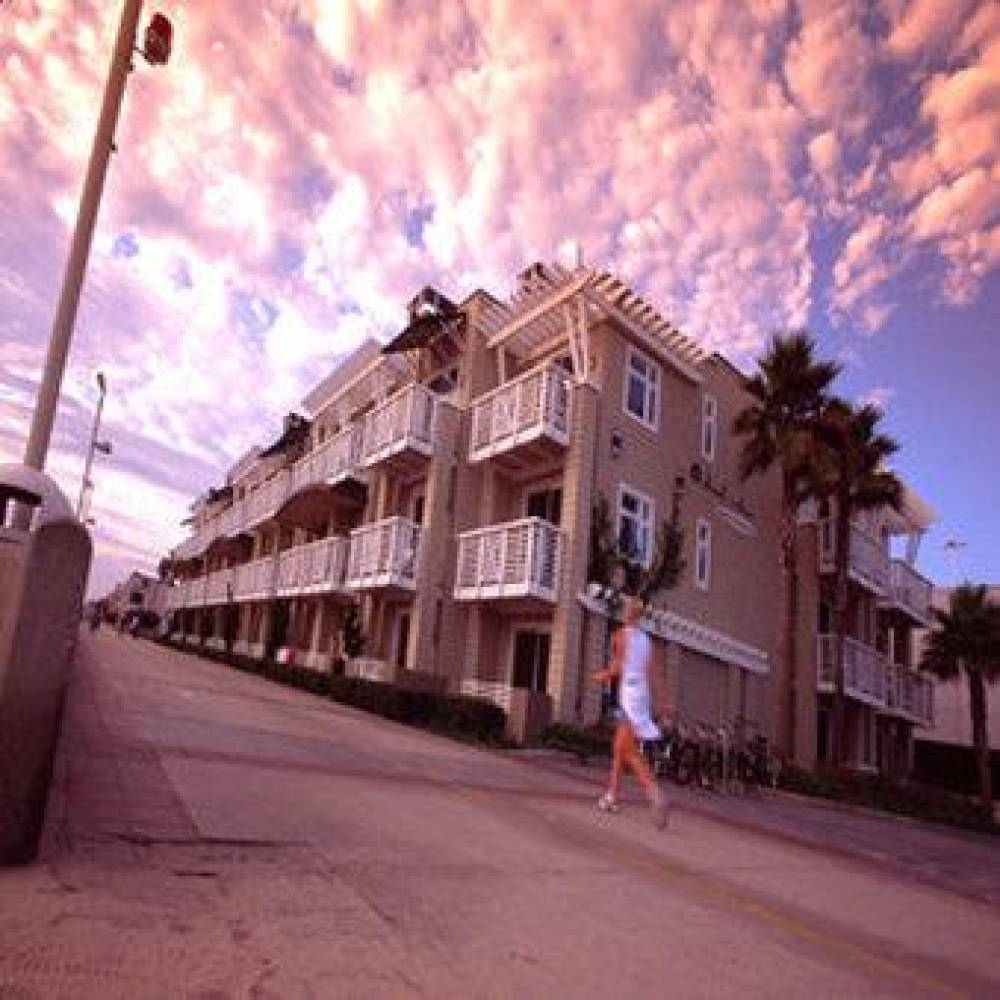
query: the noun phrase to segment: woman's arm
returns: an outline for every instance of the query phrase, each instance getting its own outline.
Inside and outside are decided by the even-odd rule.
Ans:
[[[612,637],[610,662],[605,669],[594,672],[593,676],[595,680],[601,683],[608,683],[621,675],[624,648],[623,629],[619,629]]]

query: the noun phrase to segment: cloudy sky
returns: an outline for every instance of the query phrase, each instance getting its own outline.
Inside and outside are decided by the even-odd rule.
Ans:
[[[175,55],[166,69],[139,65],[132,75],[85,286],[48,469],[75,501],[100,369],[110,381],[105,427],[115,453],[95,470],[96,559],[91,591],[102,591],[132,566],[148,567],[181,536],[186,504],[249,446],[272,436],[284,414],[364,336],[396,333],[409,295],[426,282],[458,296],[478,285],[505,294],[516,271],[575,237],[587,257],[628,279],[689,334],[746,366],[773,330],[808,326],[826,354],[843,362],[842,393],[885,403],[887,427],[903,445],[896,466],[941,515],[922,551],[923,568],[944,582],[961,575],[1000,580],[1000,430],[996,386],[1000,367],[1000,4],[986,0],[698,0],[690,3],[607,0],[460,0],[456,2],[161,0],[175,27]],[[0,461],[20,460],[120,7],[118,0],[2,0],[0,21]]]

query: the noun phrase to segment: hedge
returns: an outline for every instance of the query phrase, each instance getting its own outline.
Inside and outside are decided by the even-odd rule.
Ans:
[[[552,723],[544,730],[541,739],[544,746],[575,754],[583,763],[590,757],[610,757],[612,748],[612,731],[606,727],[585,728],[563,723]]]
[[[914,777],[922,783],[969,795],[979,794],[979,775],[974,752],[971,747],[953,745],[920,739],[915,741],[914,754]],[[992,791],[994,799],[1000,799],[1000,750],[993,750],[990,756]]]
[[[895,782],[881,775],[869,775],[848,771],[820,771],[814,774],[786,766],[779,778],[779,787],[791,791],[867,807],[958,827],[998,833],[1000,828],[984,810],[980,802],[914,782]]]
[[[202,649],[168,638],[156,640],[171,648],[203,657],[293,687],[408,725],[455,737],[468,738],[491,744],[503,744],[506,718],[503,710],[493,703],[473,697],[403,689],[392,684],[320,671],[301,666],[286,664],[208,648]]]

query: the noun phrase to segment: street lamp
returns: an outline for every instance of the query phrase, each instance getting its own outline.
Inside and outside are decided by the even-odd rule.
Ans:
[[[133,53],[138,50],[151,65],[164,65],[169,57],[172,39],[171,24],[163,14],[155,14],[146,30],[143,48],[136,48],[135,41],[143,0],[125,0],[88,165],[70,250],[50,339],[42,378],[38,391],[25,453],[25,465],[40,470],[44,467],[90,247],[110,156],[115,149],[114,136]]]
[[[104,373],[99,371],[95,377],[99,388],[99,396],[86,457],[85,464],[77,508],[77,519],[82,519],[85,499],[94,486],[90,477],[92,464],[95,451],[99,451],[105,455],[110,455],[112,448],[111,441],[98,441],[101,416],[107,388]],[[92,523],[92,519],[88,518],[86,523]]]

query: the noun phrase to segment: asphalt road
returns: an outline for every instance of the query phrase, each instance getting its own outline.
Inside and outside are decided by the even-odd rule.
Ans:
[[[858,857],[735,825],[679,800],[668,831],[658,832],[637,799],[614,817],[596,811],[593,781],[521,758],[483,751],[407,729],[148,643],[104,633],[83,639],[67,707],[42,860],[32,866],[0,872],[0,997],[397,997],[710,997],[999,996],[1000,908]]]

